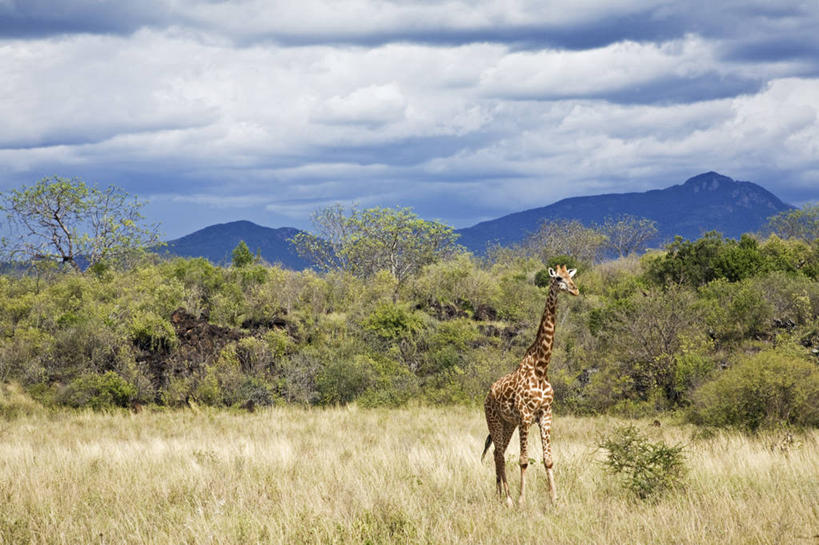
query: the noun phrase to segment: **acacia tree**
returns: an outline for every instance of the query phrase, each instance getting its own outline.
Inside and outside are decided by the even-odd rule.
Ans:
[[[606,218],[598,230],[607,237],[605,247],[615,252],[621,257],[629,255],[645,248],[646,243],[658,234],[655,221],[645,218],[639,218],[628,214],[624,214],[619,216]]]
[[[811,242],[819,237],[819,205],[806,205],[801,209],[792,209],[781,212],[769,218],[767,228],[768,231],[775,234],[784,239],[796,238],[805,240]]]
[[[533,257],[545,262],[556,256],[565,256],[589,264],[596,262],[606,241],[605,235],[596,229],[587,227],[577,220],[558,219],[552,220],[547,219],[542,222],[537,231],[525,239],[520,245],[512,249],[512,253],[527,257]]]
[[[459,247],[454,243],[458,236],[451,227],[438,222],[421,219],[408,208],[383,208],[377,207],[363,210],[353,207],[347,212],[342,205],[338,204],[315,212],[312,219],[316,234],[302,232],[291,239],[299,254],[309,260],[320,270],[343,270],[365,279],[382,270],[389,271],[396,279],[399,286],[411,275],[426,265],[453,254]]]
[[[56,262],[80,270],[79,259],[93,265],[105,261],[115,261],[133,253],[159,243],[157,226],[142,227],[143,218],[139,211],[144,204],[116,186],[99,189],[78,179],[53,176],[42,179],[32,186],[27,186],[0,196],[0,209],[6,213],[11,236],[4,240],[4,247],[9,258],[16,260]]]

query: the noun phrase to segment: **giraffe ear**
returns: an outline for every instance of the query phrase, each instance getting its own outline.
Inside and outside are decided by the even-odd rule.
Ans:
[[[570,278],[574,277],[577,271],[576,269],[570,269],[568,272]]]
[[[554,278],[558,276],[558,275],[553,268],[549,267],[548,271],[550,276],[550,277]]]

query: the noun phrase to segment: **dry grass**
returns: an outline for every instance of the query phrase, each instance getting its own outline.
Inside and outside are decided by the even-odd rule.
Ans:
[[[561,499],[555,507],[549,504],[541,464],[530,468],[527,506],[507,509],[495,498],[491,455],[483,465],[479,460],[486,432],[481,412],[470,409],[358,410],[354,408],[329,410],[272,409],[251,414],[209,411],[101,415],[90,413],[31,414],[0,423],[0,543],[367,543],[403,543],[742,544],[752,543],[815,544],[819,533],[819,432],[798,436],[786,451],[771,447],[780,435],[752,437],[720,432],[706,438],[693,438],[693,427],[638,425],[649,434],[672,443],[685,443],[690,470],[686,488],[649,503],[632,500],[597,463],[603,456],[595,447],[598,438],[618,422],[612,419],[556,417],[554,433],[557,483]],[[507,452],[512,490],[518,488],[517,447]],[[535,438],[529,452],[540,453],[539,440]]]

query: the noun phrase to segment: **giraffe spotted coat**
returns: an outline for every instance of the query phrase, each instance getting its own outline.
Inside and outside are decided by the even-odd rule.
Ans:
[[[549,293],[536,338],[525,354],[517,369],[496,381],[491,387],[485,401],[485,414],[489,431],[482,458],[493,443],[497,491],[510,505],[512,501],[506,476],[504,454],[515,429],[519,428],[521,480],[520,502],[524,502],[525,474],[528,465],[528,432],[532,423],[537,423],[540,431],[544,464],[546,468],[552,502],[556,500],[556,491],[554,483],[550,433],[552,421],[551,407],[554,395],[547,373],[553,345],[558,294],[563,290],[575,296],[579,293],[572,279],[576,270],[567,270],[565,266],[559,266],[555,269],[549,269],[551,280]]]

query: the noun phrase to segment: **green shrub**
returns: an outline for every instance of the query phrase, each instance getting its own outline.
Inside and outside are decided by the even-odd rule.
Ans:
[[[137,312],[131,319],[129,323],[129,335],[134,345],[143,350],[154,352],[170,352],[177,344],[177,339],[175,331],[173,327],[169,321],[164,319],[152,311]]]
[[[115,407],[127,407],[136,397],[137,393],[136,388],[112,370],[102,374],[85,374],[75,379],[59,392],[57,402],[61,404],[76,408],[89,407],[97,410]]]
[[[249,405],[266,406],[272,405],[276,403],[278,399],[270,385],[259,377],[247,377],[242,383],[239,388],[239,397],[237,404],[245,406]]]
[[[661,441],[652,443],[632,425],[618,427],[599,443],[599,447],[608,451],[604,464],[608,471],[619,476],[624,487],[640,499],[646,499],[682,485],[686,470],[682,446],[670,446]]]
[[[712,426],[735,427],[753,431],[763,427],[770,427],[783,424],[801,426],[819,426],[819,368],[813,363],[794,355],[780,353],[774,350],[768,350],[749,357],[745,357],[711,381],[704,384],[694,393],[692,406],[688,416],[694,423]]]
[[[204,376],[196,384],[193,391],[195,399],[207,405],[216,406],[230,406],[238,404],[244,401],[241,390],[243,384],[248,377],[242,373],[242,368],[237,348],[238,343],[231,343],[221,350],[215,362],[207,366]]]
[[[250,250],[244,240],[241,240],[232,251],[232,265],[237,268],[245,267],[254,262],[254,255]]]
[[[771,305],[766,299],[765,287],[751,280],[734,283],[721,279],[710,283],[701,289],[701,297],[696,305],[699,314],[703,316],[708,327],[715,339],[721,342],[736,343],[750,337],[759,336],[770,330],[773,315]]]
[[[542,288],[549,287],[552,279],[547,269],[543,269],[538,271],[535,275],[534,280],[535,285]]]
[[[372,333],[383,340],[397,340],[419,331],[423,326],[423,322],[418,313],[409,309],[407,305],[388,303],[380,303],[364,322],[364,330]]]
[[[334,405],[350,403],[370,387],[375,381],[377,377],[377,365],[370,357],[363,355],[358,355],[351,359],[342,358],[331,361],[319,372],[315,382],[322,403]]]
[[[547,267],[555,268],[559,265],[563,265],[568,269],[582,269],[582,265],[579,259],[568,255],[557,255],[549,258],[546,263]],[[546,270],[547,276],[548,274],[548,270]]]

